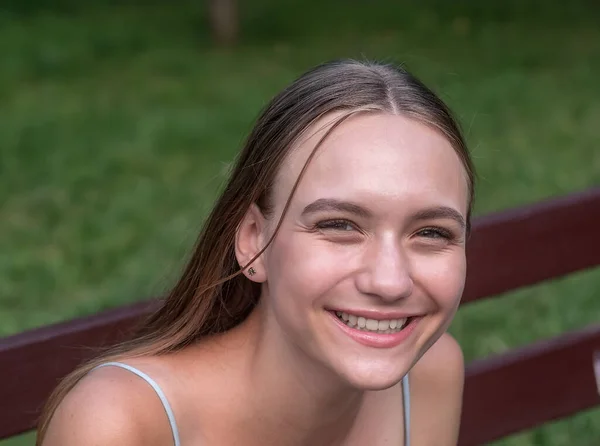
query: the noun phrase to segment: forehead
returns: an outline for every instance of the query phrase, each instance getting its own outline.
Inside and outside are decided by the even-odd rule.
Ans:
[[[292,205],[305,205],[319,198],[330,197],[366,202],[373,207],[379,205],[384,209],[401,201],[405,208],[411,207],[445,205],[454,207],[465,215],[467,211],[468,185],[465,170],[451,143],[439,132],[406,116],[383,114],[358,114],[351,117],[337,127],[317,150],[295,192]],[[314,148],[338,116],[332,115],[321,119],[308,129],[304,138],[297,143],[280,169],[274,195],[276,208],[283,205],[291,192],[293,185]]]

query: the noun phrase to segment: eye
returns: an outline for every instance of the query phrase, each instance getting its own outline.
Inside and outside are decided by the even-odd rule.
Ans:
[[[453,234],[449,231],[442,228],[433,227],[429,228],[425,228],[421,230],[416,234],[420,236],[431,239],[443,239],[448,240],[453,239]]]
[[[351,222],[347,220],[340,219],[336,220],[328,220],[320,222],[315,225],[315,228],[321,230],[331,230],[343,232],[348,232],[353,231],[357,229],[355,225]]]

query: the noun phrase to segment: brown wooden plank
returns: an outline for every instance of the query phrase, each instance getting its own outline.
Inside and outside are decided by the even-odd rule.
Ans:
[[[462,422],[459,446],[480,445],[546,422],[564,417],[600,405],[600,397],[594,371],[594,352],[600,352],[600,324],[591,327],[488,359],[473,362],[467,368]]]
[[[76,366],[93,355],[99,347],[121,341],[150,306],[147,301],[94,315],[26,332],[0,340],[0,402],[0,439],[18,434],[34,427],[43,403],[60,378],[72,371]]]
[[[600,264],[600,188],[594,188],[582,192],[548,200],[531,205],[481,217],[474,220],[473,231],[468,244],[468,266],[467,281],[463,298],[463,303],[495,295],[521,287],[589,268]]]

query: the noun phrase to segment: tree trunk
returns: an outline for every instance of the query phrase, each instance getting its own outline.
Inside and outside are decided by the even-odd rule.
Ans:
[[[237,0],[209,0],[209,16],[213,37],[218,45],[229,46],[234,44],[237,40],[239,29],[239,15]]]

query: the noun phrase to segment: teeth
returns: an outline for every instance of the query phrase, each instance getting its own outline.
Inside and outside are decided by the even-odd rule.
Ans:
[[[349,326],[358,329],[386,334],[398,332],[406,325],[407,320],[406,318],[387,320],[381,320],[369,319],[350,314],[344,312],[336,311],[336,314],[339,319],[345,322]]]
[[[379,322],[377,320],[371,319],[367,319],[366,322],[366,328],[371,331],[373,331],[378,330],[378,326]]]

